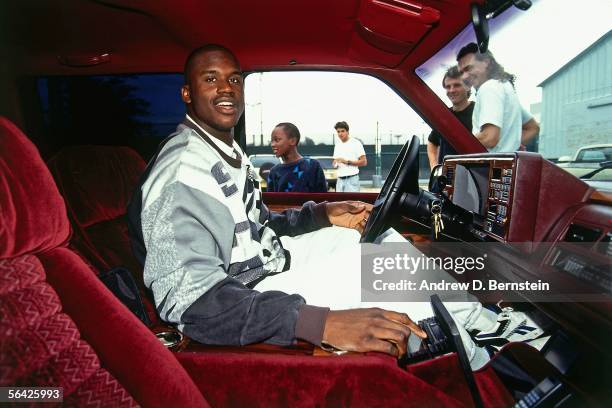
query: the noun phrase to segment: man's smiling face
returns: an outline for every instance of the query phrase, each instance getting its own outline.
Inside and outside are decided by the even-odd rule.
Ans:
[[[458,62],[459,69],[462,74],[462,78],[468,86],[472,86],[477,89],[485,82],[489,79],[487,73],[489,62],[485,60],[478,60],[472,52],[461,57]]]
[[[461,78],[452,78],[447,76],[444,80],[444,86],[447,95],[454,107],[464,104],[468,100],[469,96],[469,89],[466,85]]]
[[[237,60],[231,53],[221,50],[208,50],[195,57],[188,71],[186,84],[182,89],[182,97],[187,106],[189,115],[214,136],[226,135],[230,134],[232,129],[238,121],[244,110],[244,88],[242,74]]]

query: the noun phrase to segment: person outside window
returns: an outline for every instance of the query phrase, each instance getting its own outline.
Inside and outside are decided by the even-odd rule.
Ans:
[[[344,120],[335,124],[335,129],[340,140],[334,147],[333,158],[334,156],[333,166],[338,169],[337,174],[338,176],[336,188],[336,192],[357,192],[360,190],[359,177],[359,167],[367,166],[367,160],[362,143],[357,139],[350,137],[349,130],[349,125]]]
[[[286,122],[277,124],[272,132],[271,139],[271,146],[274,154],[282,159],[282,163],[276,165],[271,169],[267,179],[268,191],[275,192],[327,192],[327,184],[322,167],[317,160],[301,156],[297,149],[300,139],[300,133],[298,127],[291,123]]]
[[[519,150],[521,145],[525,145],[539,133],[539,125],[532,116],[521,105],[514,88],[515,76],[506,72],[502,66],[497,62],[491,52],[480,53],[475,43],[470,43],[462,48],[457,55],[457,60],[463,79],[468,86],[473,86],[476,90],[476,100],[472,120],[472,132],[483,145],[491,152],[511,152]]]
[[[457,66],[452,66],[445,73],[442,83],[448,97],[452,105],[450,108],[451,112],[456,116],[467,129],[471,131],[472,127],[472,116],[475,104],[473,101],[469,101],[470,89],[463,81],[461,77],[462,75]],[[434,166],[442,163],[446,155],[453,155],[457,154],[456,150],[452,147],[438,131],[432,130],[428,138],[427,151],[430,167],[432,170]]]

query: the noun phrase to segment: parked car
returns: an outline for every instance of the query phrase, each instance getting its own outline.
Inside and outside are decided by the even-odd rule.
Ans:
[[[333,156],[312,156],[312,158],[317,160],[320,164],[322,168],[329,187],[335,190],[337,179],[337,169],[333,165]]]
[[[558,166],[564,169],[574,175],[581,177],[604,164],[604,163],[612,161],[612,144],[597,144],[591,145],[580,147],[573,156],[561,156],[558,160]]]
[[[249,159],[252,164],[255,171],[261,178],[260,184],[263,191],[265,191],[267,187],[267,179],[271,168],[277,164],[281,163],[281,160],[273,154],[257,154],[253,155],[249,155]]]
[[[559,163],[565,163],[569,162],[574,163],[597,163],[605,161],[612,161],[612,144],[595,144],[586,146],[580,147],[573,156],[561,156],[558,160]]]

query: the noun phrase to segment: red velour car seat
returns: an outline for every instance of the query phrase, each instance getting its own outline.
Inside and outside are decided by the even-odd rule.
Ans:
[[[65,246],[71,233],[64,203],[48,170],[35,147],[18,128],[5,118],[0,118],[0,264],[0,386],[44,386],[62,387],[65,406],[91,406],[200,407],[208,405],[197,387],[172,354],[162,346],[155,336],[111,294],[79,256]]]
[[[126,208],[139,178],[144,170],[146,164],[137,152],[128,147],[120,146],[103,146],[86,145],[66,147],[51,158],[48,164],[60,192],[65,200],[69,219],[72,225],[73,233],[70,245],[92,265],[99,275],[119,266],[127,268],[132,274],[138,286],[148,317],[154,326],[160,323],[148,290],[145,288],[142,276],[142,267],[132,254],[126,220]]]

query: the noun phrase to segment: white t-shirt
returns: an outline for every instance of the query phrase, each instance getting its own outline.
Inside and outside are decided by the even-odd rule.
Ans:
[[[335,158],[342,158],[352,162],[357,161],[360,157],[365,155],[365,151],[361,142],[354,138],[350,137],[345,143],[341,141],[335,145],[333,156]],[[359,173],[359,169],[357,166],[338,163],[337,177],[345,177],[355,175]]]
[[[494,147],[489,149],[490,152],[512,152],[518,150],[521,143],[522,125],[531,119],[532,117],[521,105],[515,91],[510,82],[506,81],[502,82],[491,78],[481,85],[476,94],[476,101],[472,117],[473,134],[478,134],[481,130],[482,126],[488,123],[496,126],[500,128],[500,138],[498,144]]]

